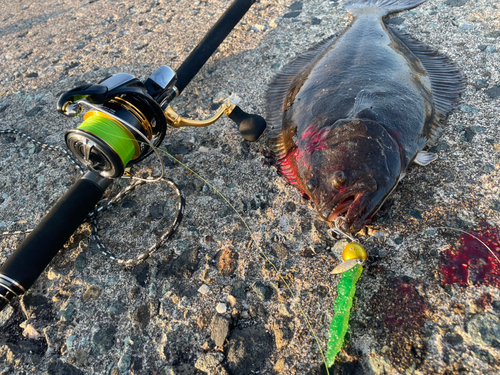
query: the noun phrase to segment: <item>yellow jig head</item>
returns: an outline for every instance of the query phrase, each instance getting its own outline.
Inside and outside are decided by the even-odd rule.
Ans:
[[[332,272],[332,273],[336,274],[343,273],[351,269],[358,264],[362,265],[366,262],[367,254],[364,248],[359,243],[355,242],[351,242],[344,248],[342,258],[343,256],[343,262],[336,267]]]
[[[367,255],[366,251],[363,246],[356,241],[356,239],[351,236],[340,229],[340,226],[338,225],[338,221],[342,217],[338,217],[335,221],[335,228],[332,228],[333,231],[344,236],[348,238],[352,241],[344,248],[342,256],[344,261],[336,267],[332,272],[333,274],[343,273],[351,269],[357,265],[363,265],[367,259]]]
[[[367,258],[367,254],[364,248],[359,243],[355,242],[351,242],[344,248],[342,256],[344,261],[348,261],[352,259],[360,259],[363,263],[365,262]]]

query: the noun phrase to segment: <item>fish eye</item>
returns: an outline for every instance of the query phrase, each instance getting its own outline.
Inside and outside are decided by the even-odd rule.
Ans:
[[[310,177],[307,181],[306,185],[309,190],[312,191],[317,188],[318,184],[318,180],[314,177]]]
[[[345,175],[343,171],[335,171],[332,177],[332,182],[334,186],[338,188],[344,185],[346,181],[346,179]]]

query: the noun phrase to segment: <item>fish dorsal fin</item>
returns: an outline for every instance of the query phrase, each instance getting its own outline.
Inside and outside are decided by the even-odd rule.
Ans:
[[[280,137],[283,130],[282,125],[283,113],[286,108],[285,100],[290,87],[297,76],[308,68],[311,63],[329,46],[336,36],[332,36],[317,44],[305,52],[299,55],[290,63],[286,66],[274,77],[269,85],[266,95],[267,106],[266,109],[266,117],[268,124],[268,137],[275,140]]]
[[[435,146],[442,133],[445,121],[459,99],[461,94],[465,88],[465,79],[458,67],[445,56],[440,54],[425,44],[414,39],[407,34],[403,33],[395,27],[386,25],[387,29],[403,43],[420,61],[426,70],[430,78],[435,109],[433,121],[427,143],[428,146]]]
[[[437,155],[430,152],[424,151],[420,151],[416,156],[413,162],[421,166],[426,166],[437,159]]]

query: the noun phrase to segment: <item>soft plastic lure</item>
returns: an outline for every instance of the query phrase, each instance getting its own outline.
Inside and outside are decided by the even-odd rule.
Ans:
[[[334,270],[334,274],[342,272],[342,277],[338,284],[337,291],[337,296],[334,307],[334,316],[331,323],[329,333],[329,340],[327,345],[326,358],[327,367],[329,368],[334,364],[335,359],[343,344],[345,335],[347,331],[349,322],[350,312],[352,306],[356,288],[356,283],[361,275],[363,269],[362,265],[366,260],[366,252],[362,246],[358,243],[353,242],[348,244],[343,251],[343,258],[344,262]]]

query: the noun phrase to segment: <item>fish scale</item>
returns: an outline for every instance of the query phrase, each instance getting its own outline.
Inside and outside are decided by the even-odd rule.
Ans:
[[[338,36],[329,38],[300,55],[280,72],[272,81],[267,92],[267,118],[270,125],[269,137],[278,169],[285,179],[313,201],[322,218],[331,222],[343,215],[342,229],[351,233],[359,231],[374,215],[404,175],[411,161],[424,166],[436,158],[423,148],[437,143],[447,119],[465,86],[465,81],[461,72],[449,59],[397,29],[384,23],[383,18],[388,14],[417,6],[426,0],[355,0],[343,4],[353,18],[351,26]],[[339,172],[346,176],[341,184],[333,178]]]

